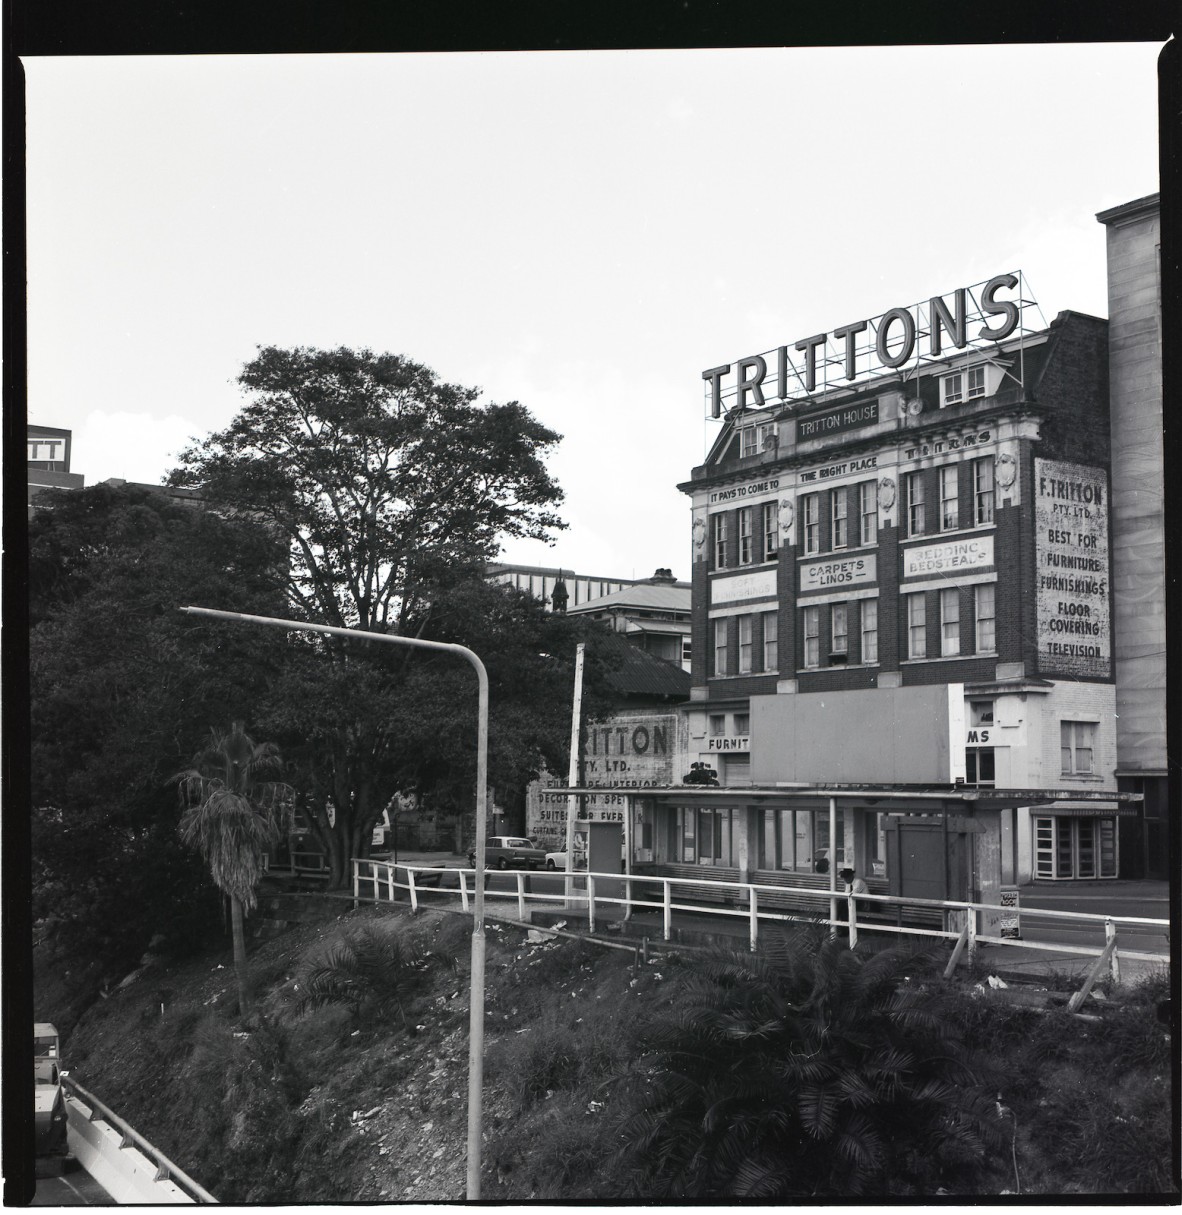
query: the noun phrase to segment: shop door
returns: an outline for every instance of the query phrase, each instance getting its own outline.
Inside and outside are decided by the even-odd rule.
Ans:
[[[945,878],[944,831],[941,823],[894,820],[887,824],[889,893],[909,897],[939,899],[946,898]]]

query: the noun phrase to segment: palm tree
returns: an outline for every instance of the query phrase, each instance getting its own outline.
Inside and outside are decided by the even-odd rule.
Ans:
[[[636,1107],[623,1129],[622,1164],[632,1172],[632,1189],[644,1197],[780,1199],[930,1192],[940,1185],[965,1184],[1001,1140],[997,1107],[969,1069],[956,1027],[941,1020],[907,978],[915,960],[899,949],[863,954],[825,933],[802,930],[759,956],[716,953],[697,966],[667,1016],[644,1035],[648,1080],[636,1094]]]
[[[257,744],[244,732],[243,722],[235,722],[229,732],[211,731],[210,743],[194,758],[192,767],[176,774],[170,781],[178,785],[184,812],[177,827],[183,843],[198,848],[208,862],[214,882],[231,900],[234,961],[240,1014],[249,1011],[245,979],[245,943],[242,914],[256,905],[255,889],[263,870],[263,851],[274,845],[290,826],[294,793],[290,786],[278,779],[283,770],[278,748],[272,743]]]

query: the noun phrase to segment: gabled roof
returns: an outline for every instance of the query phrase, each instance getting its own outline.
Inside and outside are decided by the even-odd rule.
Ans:
[[[567,614],[585,613],[618,608],[632,608],[652,610],[691,612],[691,584],[687,583],[644,583],[625,588],[607,595],[585,601],[575,606],[568,607]]]
[[[678,665],[655,656],[633,645],[619,634],[609,633],[603,637],[603,643],[609,654],[619,658],[619,665],[606,673],[607,682],[623,696],[650,697],[678,700],[688,699],[692,677]]]

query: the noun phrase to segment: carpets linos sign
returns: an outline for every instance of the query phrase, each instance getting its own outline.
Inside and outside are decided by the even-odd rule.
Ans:
[[[789,402],[850,383],[903,366],[913,360],[920,362],[949,357],[947,347],[957,350],[980,347],[1004,340],[1020,328],[1022,307],[1035,302],[1023,297],[1020,272],[998,275],[985,282],[905,307],[895,307],[872,319],[860,320],[701,372],[709,388],[710,416],[717,418],[725,410],[765,406],[769,397]]]

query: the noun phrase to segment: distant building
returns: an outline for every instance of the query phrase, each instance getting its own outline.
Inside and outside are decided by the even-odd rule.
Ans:
[[[567,613],[606,623],[617,633],[645,652],[680,666],[687,672],[691,669],[692,583],[676,581],[669,569],[658,569],[652,577],[577,606],[567,606]]]
[[[1144,795],[1143,815],[1121,821],[1122,876],[1168,878],[1169,830],[1167,807],[1166,703],[1166,610],[1164,498],[1160,195],[1154,194],[1099,213],[1096,219],[1106,227],[1109,313],[1109,374],[1110,380],[1112,577],[1115,644],[1117,787]]]
[[[35,497],[46,488],[78,489],[84,485],[84,475],[70,472],[72,432],[67,429],[28,424],[27,429],[28,504],[31,515]]]
[[[577,574],[561,568],[540,567],[492,562],[486,568],[486,577],[491,581],[503,583],[527,592],[553,607],[553,597],[556,586],[560,583],[565,586],[567,597],[567,610],[636,584],[636,580]]]

